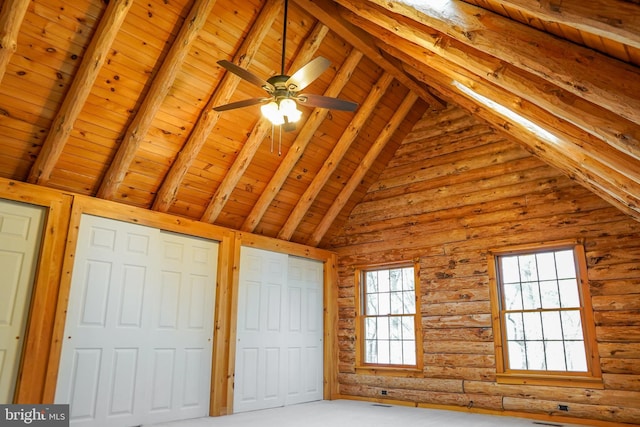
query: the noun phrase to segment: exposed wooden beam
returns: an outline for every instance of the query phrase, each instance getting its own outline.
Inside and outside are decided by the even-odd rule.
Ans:
[[[640,8],[637,3],[620,0],[610,0],[606,1],[598,0],[501,0],[502,4],[535,17],[545,22],[562,24],[608,39],[614,40],[640,49]],[[417,9],[422,8],[418,4]]]
[[[330,110],[316,107],[305,123],[271,179],[242,225],[241,230],[253,232],[262,218],[267,209],[280,190],[293,168],[300,158],[309,142],[328,114]],[[363,52],[353,49],[340,68],[324,94],[326,96],[337,97],[344,87],[363,56]]]
[[[368,96],[359,109],[334,147],[328,158],[324,161],[322,166],[310,184],[299,199],[296,205],[278,234],[278,238],[284,240],[290,240],[294,232],[324,186],[332,174],[336,169],[345,154],[365,124],[394,79],[389,73],[384,73],[370,90]]]
[[[365,32],[341,19],[336,4],[330,0],[295,0],[298,4],[309,12],[355,48],[363,52],[365,56],[372,60],[386,71],[390,73],[400,82],[408,88],[416,93],[428,104],[431,109],[438,110],[444,108],[444,104],[438,99],[433,96],[424,86],[419,84],[401,70],[398,65],[393,63],[374,47],[372,38]]]
[[[17,49],[17,39],[20,28],[28,7],[31,2],[30,0],[5,0],[0,10],[0,83],[6,71],[7,66],[12,56]]]
[[[415,93],[410,92],[405,98],[383,130],[378,136],[369,150],[330,207],[324,215],[312,234],[308,239],[306,243],[311,246],[317,246],[349,200],[354,191],[356,190],[380,153],[412,108],[418,97]]]
[[[202,215],[201,220],[205,222],[214,223],[225,205],[229,197],[249,165],[260,145],[272,127],[271,123],[261,115],[251,133],[222,182],[216,190],[210,202]],[[289,69],[295,71],[299,69],[311,60],[319,48],[329,30],[326,26],[318,22],[310,35],[300,49],[298,54]]]
[[[191,45],[204,25],[215,3],[215,0],[196,0],[191,9],[170,49],[132,121],[127,128],[117,151],[97,193],[97,198],[112,199],[123,181],[141,143],[148,131],[156,115],[172,85],[178,72],[189,52]]]
[[[179,188],[188,170],[194,162],[222,113],[211,110],[216,106],[228,103],[241,80],[237,75],[227,72],[206,105],[196,123],[189,137],[172,166],[158,191],[153,206],[155,210],[166,212],[175,199]],[[272,26],[282,6],[280,1],[274,0],[268,0],[264,6],[246,38],[234,56],[233,62],[240,67],[247,68],[258,51],[263,40]]]
[[[81,111],[99,73],[105,61],[110,48],[133,2],[128,0],[116,0],[109,3],[90,43],[84,55],[79,68],[52,123],[48,134],[27,178],[28,182],[38,184],[46,184],[49,180],[54,167],[63,151],[76,120]]]
[[[616,110],[612,111],[586,100],[575,94],[551,84],[544,79],[499,59],[464,45],[460,42],[441,34],[437,34],[437,40],[427,49],[422,41],[419,47],[413,37],[407,39],[403,35],[406,31],[391,31],[398,26],[407,26],[397,21],[386,21],[389,26],[381,27],[379,22],[373,22],[351,12],[346,12],[342,15],[349,21],[390,45],[408,42],[414,55],[418,55],[431,67],[445,74],[449,72],[451,66],[467,69],[474,74],[487,79],[499,86],[546,109],[561,118],[570,122],[593,135],[606,141],[613,147],[640,159],[640,126],[620,116]],[[413,32],[421,31],[420,39],[432,38],[431,32],[423,27],[412,27]]]
[[[441,7],[428,2],[423,3],[420,11],[401,4],[380,0],[335,0],[341,5],[358,15],[382,27],[391,29],[405,39],[438,54],[445,54],[448,50],[440,48],[444,33],[467,48],[460,51],[460,56],[473,55],[473,50],[477,50],[520,68],[593,103],[615,112],[636,124],[640,124],[640,70],[633,66],[527,26],[478,7],[458,1]],[[406,19],[398,19],[398,15],[384,13],[384,9],[400,14]],[[500,69],[493,69],[494,73],[500,74]]]

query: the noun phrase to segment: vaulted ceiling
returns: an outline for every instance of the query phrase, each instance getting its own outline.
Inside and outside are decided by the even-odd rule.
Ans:
[[[294,132],[280,132],[263,119],[257,106],[222,112],[213,111],[214,106],[265,95],[260,89],[216,64],[225,59],[265,79],[280,73],[284,0],[74,0],[3,0],[0,21],[0,176],[93,196],[319,247],[336,233],[417,121],[452,102],[466,109],[631,216],[640,221],[640,2],[636,0],[449,0],[290,0],[284,66],[289,75],[319,55],[329,59],[332,65],[304,91],[358,102],[355,113],[302,106],[303,116]]]

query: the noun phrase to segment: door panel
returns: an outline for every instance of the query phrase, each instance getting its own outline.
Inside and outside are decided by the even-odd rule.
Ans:
[[[287,363],[288,371],[288,386],[285,404],[293,404],[319,400],[323,399],[323,301],[323,266],[321,262],[290,256],[289,261],[287,286],[289,311],[288,315],[287,348],[290,357]]]
[[[12,403],[19,368],[21,351],[24,343],[24,336],[29,310],[29,306],[40,246],[42,229],[45,217],[45,208],[6,200],[0,200],[0,271],[2,275],[0,282],[0,349],[0,404]]]
[[[234,413],[323,399],[323,332],[322,327],[323,305],[322,297],[323,275],[323,263],[252,248],[243,247],[241,251],[234,400]]]
[[[164,232],[148,227],[84,215],[81,221],[67,314],[67,319],[55,400],[59,403],[70,403],[71,426],[125,426],[205,416],[208,411],[217,253],[217,243],[201,239]]]
[[[282,300],[286,279],[287,255],[246,247],[242,247],[241,252],[240,283],[239,287],[235,385],[234,394],[234,412],[239,412],[280,406],[284,404],[284,361],[282,357]]]

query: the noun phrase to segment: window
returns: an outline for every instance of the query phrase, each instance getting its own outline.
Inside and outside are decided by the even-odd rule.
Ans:
[[[527,247],[492,252],[490,264],[490,274],[498,375],[498,379],[526,379],[530,384],[532,377],[546,384],[558,379],[588,382],[593,379],[600,381],[600,372],[593,338],[595,334],[586,275],[586,267],[583,246],[574,242],[566,242],[539,246],[535,248]]]
[[[358,290],[358,324],[356,334],[360,341],[357,353],[357,365],[363,367],[418,368],[421,364],[421,352],[418,345],[419,327],[417,290],[418,276],[418,264],[405,264],[399,264],[357,269],[356,279]]]

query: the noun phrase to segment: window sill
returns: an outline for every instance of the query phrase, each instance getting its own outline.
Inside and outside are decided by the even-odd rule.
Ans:
[[[389,366],[380,366],[382,365],[368,366],[362,366],[356,367],[356,373],[360,374],[373,375],[391,375],[396,376],[417,377],[422,376],[423,370],[417,367]]]
[[[569,375],[537,374],[523,373],[499,373],[497,376],[497,382],[501,384],[528,385],[544,385],[568,387],[573,387],[599,389],[604,389],[602,378],[596,377]]]

